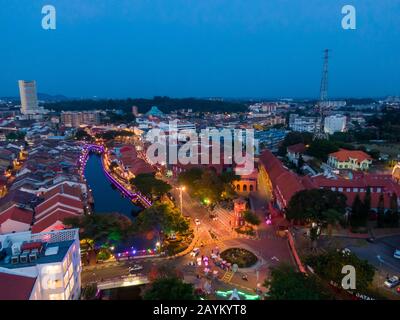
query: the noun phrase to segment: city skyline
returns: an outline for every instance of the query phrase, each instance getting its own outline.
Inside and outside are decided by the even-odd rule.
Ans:
[[[94,97],[115,98],[163,96],[190,97],[318,98],[324,48],[331,49],[329,89],[329,97],[381,97],[400,94],[399,83],[400,65],[396,54],[399,50],[400,6],[392,1],[352,1],[357,13],[357,29],[345,31],[341,26],[343,2],[327,3],[315,0],[304,5],[304,1],[289,2],[273,1],[268,2],[254,1],[250,4],[240,1],[215,3],[208,1],[185,3],[180,1],[147,3],[140,1],[99,1],[94,4],[56,0],[52,2],[57,11],[57,29],[44,31],[41,26],[43,2],[37,1],[25,5],[12,0],[4,4],[0,17],[0,30],[11,30],[2,34],[4,70],[0,76],[1,96],[16,96],[18,92],[15,83],[20,79],[35,79],[38,84],[38,91],[53,95],[60,94],[70,97]]]

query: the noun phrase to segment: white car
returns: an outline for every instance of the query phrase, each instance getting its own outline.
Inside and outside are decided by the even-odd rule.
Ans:
[[[129,267],[129,273],[134,273],[136,271],[142,270],[143,268],[143,266],[136,264],[132,265],[134,266]]]
[[[195,220],[195,224],[198,225],[200,225],[200,221],[197,217]]]
[[[198,248],[194,248],[190,254],[190,256],[195,257],[200,253],[200,249]]]
[[[394,253],[393,257],[397,259],[400,259],[400,249],[396,249]]]
[[[393,288],[400,284],[400,280],[399,277],[395,276],[392,276],[392,277],[385,281],[384,284],[385,286],[389,288]]]

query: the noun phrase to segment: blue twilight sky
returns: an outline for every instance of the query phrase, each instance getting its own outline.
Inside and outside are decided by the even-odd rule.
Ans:
[[[34,79],[38,81],[38,91],[51,94],[62,94],[73,97],[151,97],[155,95],[167,95],[173,97],[203,96],[248,97],[317,97],[319,93],[323,48],[331,48],[329,97],[400,95],[400,0],[131,0],[0,0],[0,96],[18,95],[17,79]],[[41,29],[41,8],[47,4],[55,5],[57,12],[57,29],[52,32]],[[343,30],[341,26],[341,7],[347,4],[353,4],[357,10],[357,30]]]

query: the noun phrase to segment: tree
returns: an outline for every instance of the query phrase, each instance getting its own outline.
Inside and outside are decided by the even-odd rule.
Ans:
[[[396,192],[391,195],[390,202],[390,209],[389,222],[391,227],[397,228],[399,225],[398,203],[398,200]]]
[[[80,228],[80,239],[91,239],[94,243],[94,244],[102,242],[109,243],[114,242],[118,242],[130,236],[132,232],[132,223],[130,219],[123,215],[115,213],[110,214],[100,214],[84,215],[76,217],[67,218],[63,220],[64,225],[74,228]]]
[[[260,218],[254,213],[252,211],[248,210],[245,210],[243,214],[243,218],[248,224],[253,225],[259,225],[261,222]]]
[[[130,183],[142,193],[148,196],[160,197],[170,191],[172,187],[167,183],[162,180],[156,178],[154,174],[148,173],[144,174],[139,174],[134,178],[130,180]]]
[[[292,197],[286,210],[286,215],[287,219],[302,222],[311,223],[309,233],[312,246],[315,249],[317,245],[317,240],[321,233],[321,226],[328,225],[329,228],[344,217],[346,205],[346,196],[342,193],[324,189],[311,189],[309,190],[303,190],[298,192]]]
[[[270,299],[275,300],[315,300],[328,299],[329,295],[325,293],[322,287],[314,276],[307,277],[305,274],[295,271],[291,266],[285,265],[281,265],[272,269],[270,279],[266,280],[264,284],[265,287],[269,287],[269,291]]]
[[[312,141],[312,134],[306,132],[302,133],[298,132],[289,132],[281,144],[279,148],[278,153],[280,156],[285,156],[287,152],[287,147],[293,145],[300,143],[304,143],[306,145],[310,144]]]
[[[303,190],[298,192],[290,199],[288,207],[286,209],[286,215],[287,219],[303,222],[308,222],[327,223],[327,219],[329,215],[324,214],[327,210],[332,209],[338,212],[342,217],[344,215],[346,206],[346,196],[342,193],[324,189],[310,189],[308,190]]]
[[[371,191],[370,187],[367,187],[366,192],[363,203],[363,210],[362,215],[365,220],[368,220],[370,211],[371,209]]]
[[[22,131],[18,131],[14,132],[11,132],[6,135],[6,139],[9,140],[24,140],[24,139],[26,135],[26,133]]]
[[[135,230],[138,232],[146,232],[155,230],[159,232],[163,231],[164,233],[169,234],[175,232],[183,232],[187,231],[189,226],[187,221],[184,219],[179,210],[166,203],[155,202],[152,206],[144,210],[140,213],[136,219],[135,224]]]
[[[354,228],[365,226],[367,221],[366,221],[364,213],[364,205],[360,198],[359,194],[357,194],[353,202],[352,206],[352,210],[350,218],[350,225]]]
[[[379,228],[383,228],[385,224],[385,218],[384,199],[384,195],[382,194],[380,194],[378,203],[377,212],[377,227]]]
[[[356,271],[356,287],[358,292],[362,293],[366,291],[372,282],[375,274],[375,268],[367,262],[369,261],[359,259],[355,254],[351,253],[343,252],[339,250],[332,250],[322,254],[310,256],[306,258],[306,263],[312,267],[319,276],[327,281],[332,281],[340,285],[343,278],[342,270],[344,266],[349,265],[353,266]]]
[[[152,283],[150,287],[145,293],[143,298],[146,300],[197,300],[197,299],[194,293],[194,288],[192,284],[185,283],[180,279],[173,277],[167,278],[161,278],[157,279]]]
[[[326,222],[328,231],[328,235],[331,236],[332,234],[332,229],[335,224],[342,218],[343,218],[343,214],[334,209],[328,209],[322,213],[323,219]]]
[[[76,133],[75,134],[75,139],[77,140],[92,141],[93,139],[93,137],[86,132],[86,131],[82,129],[78,129]]]
[[[309,155],[319,159],[322,161],[326,162],[329,154],[338,151],[339,149],[335,143],[329,140],[321,139],[314,139],[307,150],[307,152]]]

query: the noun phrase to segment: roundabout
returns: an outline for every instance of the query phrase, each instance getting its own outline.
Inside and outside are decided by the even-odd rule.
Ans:
[[[250,251],[246,249],[242,248],[230,248],[220,253],[221,254],[221,258],[232,264],[232,265],[236,263],[239,268],[249,268],[255,265],[258,261],[258,259],[256,255]]]

